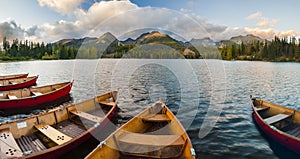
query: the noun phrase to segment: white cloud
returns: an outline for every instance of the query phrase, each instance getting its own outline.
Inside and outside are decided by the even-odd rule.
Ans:
[[[276,33],[276,36],[280,38],[283,37],[296,36],[300,34],[296,31],[294,30],[289,30],[287,31],[283,31]]]
[[[23,28],[19,25],[13,20],[10,20],[5,22],[0,22],[0,41],[1,43],[4,37],[6,37],[8,41],[9,40],[20,39],[18,40],[32,39],[37,33],[38,28],[37,26],[33,26],[27,29]]]
[[[251,34],[261,37],[261,38],[270,39],[274,38],[275,33],[274,28],[260,29],[262,28],[250,28],[246,27],[245,30],[248,33],[246,34]]]
[[[45,6],[50,8],[61,14],[65,15],[69,15],[76,11],[77,10],[79,5],[84,1],[82,0],[38,0],[40,6],[44,7]]]
[[[262,28],[250,28],[246,27],[245,30],[248,34],[252,34],[257,36],[271,40],[272,39],[276,36],[280,38],[292,36],[296,36],[300,34],[296,32],[298,31],[292,30],[277,32],[276,32],[274,28],[260,29]]]
[[[271,19],[271,20],[263,16],[261,12],[256,12],[245,18],[248,20],[253,20],[253,19],[257,21],[255,25],[256,26],[255,28],[245,27],[244,29],[247,34],[252,34],[260,37],[263,38],[271,40],[272,39],[276,36],[280,38],[282,37],[293,36],[298,36],[299,34],[294,30],[282,31],[280,32],[276,31],[275,26],[278,22],[278,19]]]
[[[5,22],[0,23],[0,42],[3,36],[6,36],[12,38],[27,39],[37,41],[53,42],[65,38],[79,38],[88,36],[97,37],[108,31],[119,37],[132,34],[131,32],[134,31],[150,28],[153,30],[163,30],[187,40],[194,38],[198,38],[209,37],[215,40],[219,40],[228,39],[233,36],[249,34],[253,34],[265,38],[272,39],[276,34],[274,26],[277,22],[276,18],[272,20],[265,19],[259,11],[247,17],[248,20],[253,19],[260,20],[257,28],[235,28],[213,23],[206,19],[188,10],[182,9],[180,11],[176,11],[163,8],[139,7],[135,4],[128,1],[104,1],[96,2],[86,11],[78,7],[82,0],[78,0],[72,1],[71,7],[65,5],[70,4],[70,0],[66,0],[62,1],[54,0],[47,1],[43,0],[39,0],[40,4],[51,8],[64,14],[73,14],[75,21],[69,21],[61,20],[55,23],[47,23],[29,28],[24,29],[13,21]],[[293,34],[297,32],[285,31],[277,33],[279,36]],[[67,9],[62,9],[65,7],[70,7]]]
[[[273,19],[269,20],[268,18],[264,17],[263,16],[261,12],[257,12],[255,13],[254,13],[246,17],[247,20],[257,20],[256,27],[262,27],[260,28],[269,27],[274,27],[275,25],[276,23],[277,25],[278,19]]]
[[[261,17],[262,17],[262,13],[261,12],[257,12],[255,13],[254,13],[246,17],[247,20],[258,19]]]

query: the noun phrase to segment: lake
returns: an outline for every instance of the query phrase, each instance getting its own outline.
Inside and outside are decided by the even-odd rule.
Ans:
[[[300,110],[300,98],[298,98],[300,91],[300,63],[286,63],[212,60],[170,60],[103,59],[99,60],[78,60],[56,61],[35,61],[0,63],[0,74],[30,73],[30,75],[39,75],[38,86],[74,80],[74,85],[71,92],[73,99],[70,103],[74,103],[88,99],[105,92],[119,88],[120,92],[118,102],[120,109],[116,120],[119,127],[157,100],[161,98],[177,116],[187,130],[197,154],[197,158],[215,159],[213,158],[240,159],[246,158],[271,159],[278,158],[270,148],[268,142],[263,138],[253,122],[251,115],[251,102],[249,98],[250,94],[265,100]],[[19,115],[10,117],[1,117],[1,122],[29,115]]]

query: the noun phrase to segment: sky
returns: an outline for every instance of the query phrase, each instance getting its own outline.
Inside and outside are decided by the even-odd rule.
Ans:
[[[150,28],[153,30],[160,30],[173,33],[188,41],[194,38],[200,38],[209,37],[216,41],[230,38],[234,36],[252,34],[265,39],[271,39],[275,36],[283,37],[286,36],[299,36],[300,21],[298,20],[300,1],[296,0],[289,0],[285,1],[279,0],[181,0],[138,0],[112,1],[90,0],[2,0],[0,3],[0,43],[5,36],[10,40],[15,39],[37,41],[52,42],[66,38],[80,38],[88,36],[97,37],[101,36],[104,32],[111,32],[117,37],[122,37],[127,36],[136,37],[135,31]]]

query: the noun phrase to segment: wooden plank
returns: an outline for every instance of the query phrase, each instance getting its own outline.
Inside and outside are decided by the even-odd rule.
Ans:
[[[43,123],[41,124],[35,125],[36,128],[42,133],[49,138],[54,142],[59,145],[63,144],[67,142],[72,139],[72,138],[61,132],[60,132],[51,126],[45,123]]]
[[[158,146],[183,146],[185,142],[183,138],[179,135],[154,135],[135,133],[125,133],[127,134],[123,135],[117,139],[120,142],[126,143],[132,145],[141,145]]]
[[[153,122],[165,122],[167,121],[168,122],[172,120],[165,114],[153,114],[155,115],[151,115],[141,118],[144,120],[142,121]]]
[[[269,109],[271,107],[255,107],[256,112],[257,111],[261,111]]]
[[[264,121],[268,124],[273,124],[277,122],[281,121],[289,117],[291,117],[291,115],[289,114],[277,114],[277,115],[264,119]]]
[[[77,110],[72,110],[70,111],[71,113],[83,118],[91,121],[94,122],[98,123],[102,121],[103,119],[103,118],[95,116],[91,114]]]
[[[100,104],[112,106],[116,103],[112,101],[99,101]]]
[[[20,148],[16,142],[12,134],[9,130],[10,129],[4,129],[0,130],[0,146],[1,154],[5,155],[6,158],[18,158],[23,156],[23,154]]]
[[[17,96],[13,95],[8,95],[8,98],[11,99],[18,99]]]
[[[44,95],[41,93],[41,92],[31,92],[36,96]]]

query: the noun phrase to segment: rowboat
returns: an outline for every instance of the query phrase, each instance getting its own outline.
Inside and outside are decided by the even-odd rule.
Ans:
[[[40,87],[32,88],[27,88],[15,90],[4,91],[0,92],[0,111],[6,114],[23,113],[29,112],[31,110],[38,108],[42,108],[47,106],[55,101],[59,100],[64,97],[68,95],[72,87],[72,82],[65,82],[63,83],[62,83],[50,85]]]
[[[16,89],[24,88],[29,87],[37,84],[36,83],[36,82],[38,78],[38,76],[31,76],[33,77],[20,78],[16,79],[4,80],[0,80],[0,91],[2,91]]]
[[[252,98],[252,96],[249,97],[252,99],[252,104],[253,116],[254,120],[262,131],[265,134],[277,143],[299,154],[300,154],[300,112],[296,110],[279,105],[260,100],[256,98]]]
[[[65,107],[57,107],[46,112],[41,113],[37,115],[22,119],[6,123],[0,125],[0,158],[46,158],[44,159],[56,158],[70,151],[87,140],[92,137],[92,133],[101,131],[102,128],[107,124],[114,114],[117,107],[115,100],[116,92],[110,92],[85,101],[83,102]]]
[[[10,75],[0,76],[0,80],[6,80],[13,79],[22,78],[26,78],[28,76],[28,72],[27,74],[20,74]]]
[[[171,111],[167,107],[163,102],[159,101],[141,113],[130,120],[125,124],[118,129],[107,138],[103,141],[85,158],[88,159],[106,159],[119,158],[123,159],[132,158],[171,158],[180,159],[184,158],[189,159],[195,159],[195,152],[193,148],[190,140],[188,136],[183,127]]]

